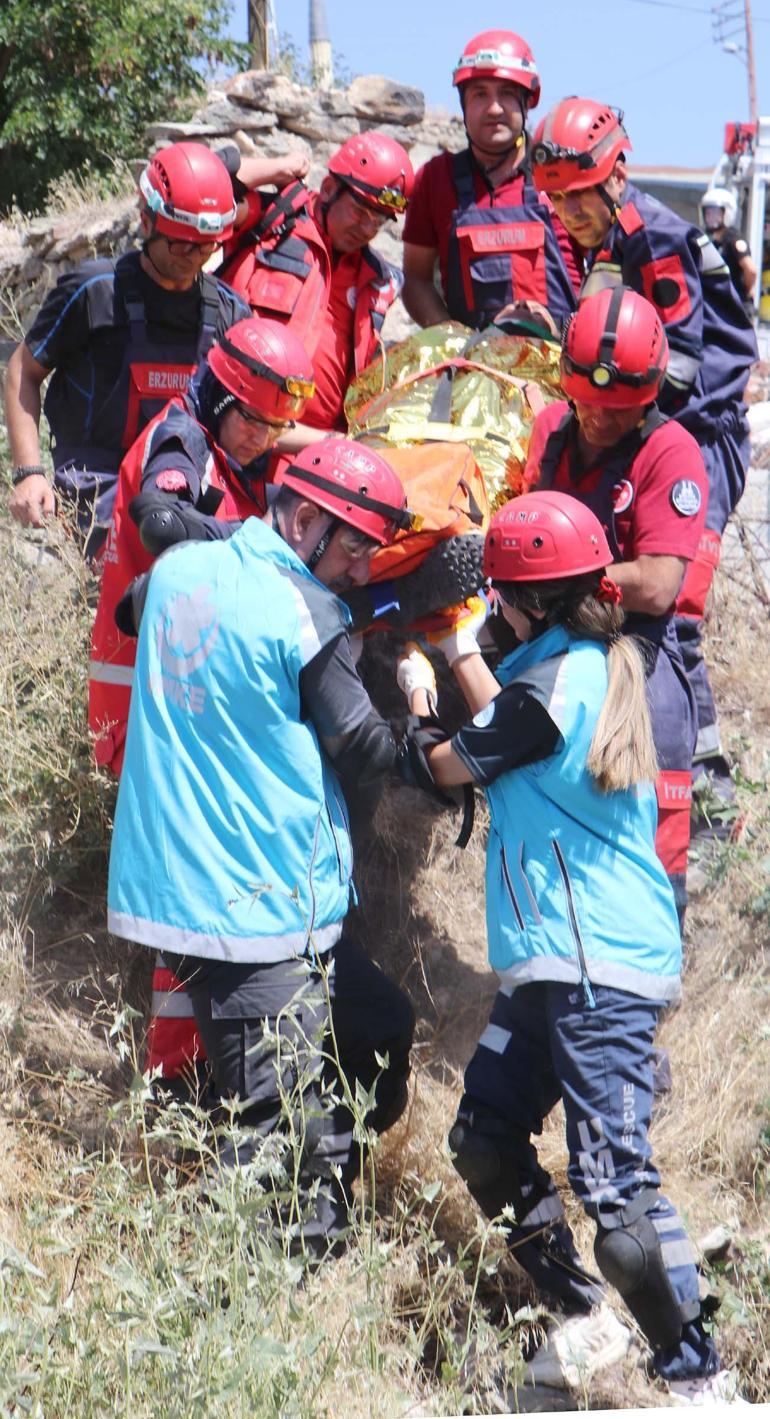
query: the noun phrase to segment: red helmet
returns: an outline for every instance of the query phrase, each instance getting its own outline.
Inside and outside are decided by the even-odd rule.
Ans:
[[[568,494],[550,491],[525,494],[508,502],[493,515],[486,535],[483,565],[484,575],[499,582],[524,582],[547,581],[594,572],[600,574],[613,560],[604,530],[596,515],[578,499]]]
[[[489,77],[511,81],[526,90],[529,95],[528,108],[536,106],[540,97],[540,80],[534,57],[527,43],[517,34],[511,31],[494,29],[482,32],[472,38],[466,45],[453,73],[453,85],[458,87],[475,77]]]
[[[404,212],[410,199],[414,185],[414,172],[407,152],[400,144],[385,134],[372,130],[350,137],[329,159],[327,171],[352,190],[375,210],[391,216]]]
[[[285,421],[300,416],[306,402],[315,392],[312,362],[304,347],[290,329],[276,321],[250,316],[232,326],[211,348],[207,357],[209,369],[224,387],[248,408],[268,421]]]
[[[232,235],[236,211],[231,178],[221,159],[202,143],[184,141],[175,143],[158,151],[139,177],[139,187],[144,206],[151,218],[153,232],[175,240],[203,243],[224,241]]]
[[[305,447],[276,482],[301,495],[382,545],[392,542],[398,528],[411,528],[413,518],[407,509],[405,491],[398,476],[381,454],[348,438],[333,436]]]
[[[610,176],[618,156],[632,147],[623,124],[623,115],[607,105],[588,99],[571,97],[560,101],[540,122],[534,136],[531,154],[532,170],[535,184],[541,191],[554,192],[582,189],[602,184]]]
[[[566,324],[562,342],[561,381],[564,391],[570,399],[607,408],[628,408],[645,405],[655,400],[667,366],[669,353],[666,335],[654,306],[637,293],[621,285],[598,292],[584,301]]]

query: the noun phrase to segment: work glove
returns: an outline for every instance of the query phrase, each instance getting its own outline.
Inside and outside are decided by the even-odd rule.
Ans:
[[[397,665],[397,682],[411,708],[412,693],[419,688],[426,691],[429,702],[435,711],[437,703],[437,690],[435,672],[431,662],[414,641],[408,641],[404,653],[400,656]]]
[[[489,604],[482,595],[474,595],[453,609],[453,622],[448,629],[428,633],[427,640],[442,652],[451,668],[461,657],[480,652],[477,637],[489,614]]]

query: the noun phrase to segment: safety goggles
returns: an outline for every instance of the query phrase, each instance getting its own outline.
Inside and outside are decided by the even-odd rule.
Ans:
[[[283,380],[283,386],[288,394],[293,397],[305,400],[311,399],[315,393],[315,382],[311,379],[307,379],[297,376],[286,376]]]
[[[391,186],[377,187],[366,183],[357,177],[354,186],[352,182],[342,179],[344,185],[351,194],[358,205],[364,208],[370,215],[384,217],[402,214],[407,208],[408,200],[404,192]],[[378,207],[388,208],[388,213],[378,213],[370,201],[365,200],[367,195],[371,195]]]
[[[234,222],[236,214],[235,205],[228,213],[202,212],[189,212],[175,207],[166,201],[151,183],[145,170],[140,176],[139,187],[149,209],[155,214],[159,214],[182,225],[190,227],[201,234],[215,240]]]

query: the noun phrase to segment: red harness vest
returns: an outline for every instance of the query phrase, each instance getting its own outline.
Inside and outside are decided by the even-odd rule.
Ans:
[[[133,578],[148,570],[153,560],[142,544],[138,530],[129,513],[129,503],[141,491],[147,446],[154,431],[172,410],[190,411],[183,398],[177,397],[150,423],[125,457],[120,468],[114,515],[104,555],[100,597],[93,630],[89,676],[89,724],[95,736],[95,756],[98,763],[119,775],[121,771],[136,649],[136,640],[123,635],[116,626],[114,617],[117,604]],[[265,502],[259,503],[233,481],[227,458],[204,426],[200,426],[210,450],[201,486],[201,498],[212,488],[224,494],[214,515],[221,520],[240,519],[265,513]]]
[[[218,275],[250,304],[255,313],[288,323],[312,357],[328,307],[332,270],[328,248],[319,225],[309,209],[316,195],[307,191],[300,183],[293,183],[279,194],[256,222],[226,245],[224,263]],[[368,246],[361,250],[354,319],[354,361],[356,374],[372,360],[377,351],[379,334],[387,311],[400,291],[400,274]]]

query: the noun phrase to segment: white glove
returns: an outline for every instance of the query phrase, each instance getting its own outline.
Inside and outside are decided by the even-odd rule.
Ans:
[[[443,653],[450,668],[461,657],[480,652],[477,636],[489,615],[489,606],[484,597],[477,595],[467,599],[461,606],[455,608],[454,624],[446,630],[428,633],[427,639]]]
[[[405,695],[410,706],[413,692],[418,689],[424,689],[435,707],[437,700],[436,678],[432,664],[416,643],[407,641],[405,653],[399,658],[397,666],[397,684]]]

